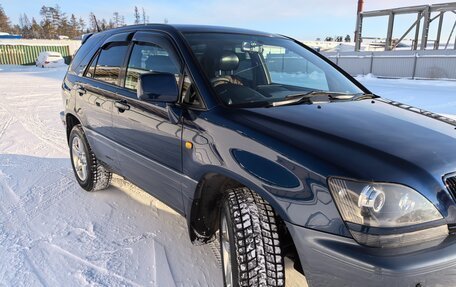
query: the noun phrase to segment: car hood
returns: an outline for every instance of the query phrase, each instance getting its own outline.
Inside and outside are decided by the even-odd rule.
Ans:
[[[455,125],[399,107],[386,101],[367,99],[369,100],[335,102],[318,105],[310,105],[306,104],[267,108],[244,109],[236,118],[241,121],[243,125],[255,130],[253,137],[257,136],[266,140],[272,137],[276,142],[280,142],[279,146],[292,146],[301,153],[326,162],[333,166],[334,170],[326,170],[326,176],[336,172],[349,176],[355,176],[361,179],[393,181],[397,179],[403,181],[404,177],[417,177],[431,175],[435,178],[441,178],[444,174],[456,171],[456,129]],[[268,144],[274,146],[273,142]]]

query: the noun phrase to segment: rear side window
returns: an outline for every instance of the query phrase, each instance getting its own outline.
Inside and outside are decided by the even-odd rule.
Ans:
[[[170,73],[175,75],[177,81],[179,76],[180,66],[174,57],[165,49],[157,45],[150,43],[138,43],[134,45],[128,65],[127,70],[125,83],[125,87],[129,89],[136,90],[139,76],[144,73],[160,72],[161,73]]]
[[[78,50],[74,58],[71,63],[69,71],[76,75],[82,76],[82,74],[95,52],[98,50],[98,44],[107,36],[100,34],[95,34],[88,39]]]
[[[111,84],[118,85],[119,76],[123,62],[127,53],[128,47],[127,43],[110,43],[107,47],[103,48],[99,54],[94,71],[89,68],[91,76],[95,79]],[[91,66],[94,64],[93,61]]]

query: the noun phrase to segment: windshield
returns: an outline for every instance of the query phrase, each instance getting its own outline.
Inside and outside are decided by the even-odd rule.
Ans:
[[[275,102],[284,100],[291,97],[316,91],[349,94],[360,94],[364,92],[330,65],[303,47],[291,40],[285,38],[238,34],[220,33],[186,33],[185,36],[190,46],[216,93],[225,104],[230,106],[261,105],[270,105]]]

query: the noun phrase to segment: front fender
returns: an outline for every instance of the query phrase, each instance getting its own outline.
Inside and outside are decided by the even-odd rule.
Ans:
[[[231,123],[220,117],[213,111],[198,114],[184,114],[183,131],[183,142],[192,142],[191,149],[183,148],[183,173],[198,182],[198,189],[183,189],[184,201],[188,201],[186,214],[191,215],[196,202],[205,196],[213,197],[209,193],[221,193],[216,188],[204,189],[204,179],[207,174],[217,174],[230,179],[256,192],[268,202],[282,219],[293,224],[350,237],[349,233],[339,214],[328,189],[325,176],[301,164],[303,152],[294,150],[285,143],[275,142],[267,138],[263,139],[252,137],[253,133],[248,136]],[[316,158],[307,158],[306,161],[311,161],[321,169],[331,170],[335,168],[330,166]],[[279,152],[286,149],[290,151],[287,155]]]

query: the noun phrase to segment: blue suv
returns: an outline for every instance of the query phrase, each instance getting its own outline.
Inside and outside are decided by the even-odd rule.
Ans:
[[[456,199],[456,122],[447,118],[376,96],[349,75],[312,49],[289,37],[241,29],[208,26],[151,24],[125,27],[85,36],[62,84],[65,109],[62,115],[66,127],[71,159],[77,181],[84,190],[95,191],[108,187],[113,173],[119,174],[167,204],[187,219],[190,240],[197,245],[220,239],[224,286],[285,286],[284,257],[290,257],[296,269],[304,274],[310,286],[455,286],[456,278]]]

